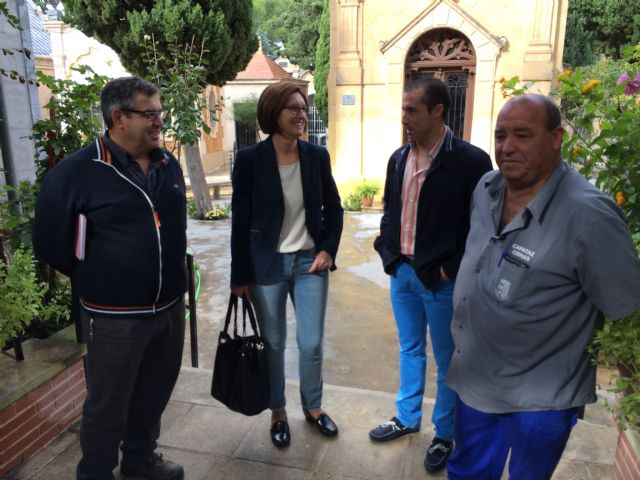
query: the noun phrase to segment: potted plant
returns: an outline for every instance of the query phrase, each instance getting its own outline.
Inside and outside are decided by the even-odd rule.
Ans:
[[[362,200],[362,205],[366,207],[370,207],[372,206],[375,195],[379,192],[381,188],[379,184],[375,182],[368,182],[365,180],[362,184],[358,185],[355,190],[356,195],[360,196]]]

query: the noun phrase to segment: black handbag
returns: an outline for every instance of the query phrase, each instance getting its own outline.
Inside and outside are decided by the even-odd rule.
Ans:
[[[259,334],[254,312],[251,303],[243,298],[242,305],[243,315],[242,336],[238,336],[237,311],[239,298],[231,293],[224,328],[220,333],[215,358],[211,391],[211,395],[232,410],[249,416],[257,415],[269,407],[270,389],[265,344]],[[232,315],[233,317],[233,338],[228,332]],[[248,315],[252,332],[246,332],[246,319]]]

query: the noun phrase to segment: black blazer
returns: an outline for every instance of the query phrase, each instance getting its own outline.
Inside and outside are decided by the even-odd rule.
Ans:
[[[452,280],[456,278],[469,231],[471,198],[475,187],[482,175],[492,169],[490,157],[482,150],[455,137],[449,132],[441,149],[432,164],[419,194],[413,266],[418,276],[427,289],[433,288],[440,280],[440,267],[442,267],[448,278]],[[373,243],[382,260],[385,272],[393,276],[401,260],[400,251],[400,234],[402,206],[402,185],[409,149],[408,143],[394,152],[388,162],[384,196],[384,212],[380,226],[380,234]]]
[[[242,285],[258,282],[266,275],[274,259],[284,216],[284,198],[272,138],[268,136],[266,140],[241,150],[237,153],[232,175],[232,187],[231,284]],[[335,260],[343,226],[343,211],[337,188],[332,176],[329,154],[325,148],[299,140],[298,145],[307,230],[313,239],[318,251],[325,250]]]

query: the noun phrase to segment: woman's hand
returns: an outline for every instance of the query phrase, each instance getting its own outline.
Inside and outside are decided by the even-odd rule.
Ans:
[[[250,296],[249,289],[248,285],[236,285],[232,284],[230,287],[232,293],[238,297],[243,298],[247,299],[245,300],[251,301]]]
[[[330,269],[333,265],[333,260],[330,254],[323,250],[316,254],[316,256],[312,265],[308,271],[310,273],[318,272],[323,271]]]

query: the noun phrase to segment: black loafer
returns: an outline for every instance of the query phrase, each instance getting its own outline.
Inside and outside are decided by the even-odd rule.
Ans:
[[[320,414],[318,418],[315,418],[310,414],[308,410],[304,409],[303,410],[304,415],[307,421],[316,425],[321,434],[330,437],[336,436],[338,433],[338,428],[334,421],[325,413]]]
[[[271,439],[274,445],[278,447],[287,447],[290,443],[290,432],[289,427],[287,421],[278,421],[273,423],[270,430]]]

